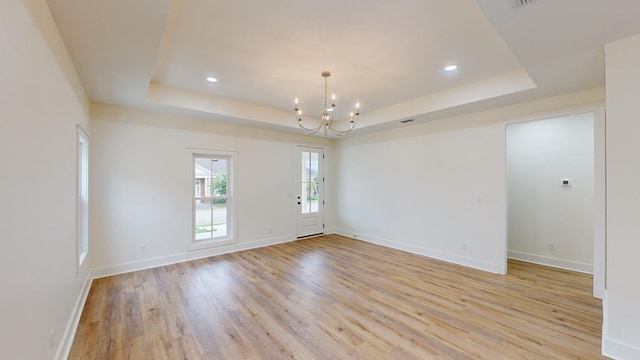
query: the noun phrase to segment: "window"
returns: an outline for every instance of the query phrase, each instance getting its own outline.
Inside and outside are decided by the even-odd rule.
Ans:
[[[77,228],[76,241],[78,260],[78,267],[82,266],[88,254],[89,243],[88,226],[88,197],[89,193],[88,188],[89,138],[86,132],[78,124],[77,129]]]
[[[189,165],[188,175],[191,197],[189,207],[191,216],[189,234],[189,248],[193,250],[209,247],[234,243],[233,194],[233,171],[236,153],[220,151],[193,149],[187,149]]]

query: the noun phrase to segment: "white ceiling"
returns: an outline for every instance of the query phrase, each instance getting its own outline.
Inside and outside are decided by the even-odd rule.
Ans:
[[[317,122],[322,109],[323,83],[321,71],[330,69],[329,91],[337,93],[337,117],[345,118],[355,102],[360,100],[362,112],[358,125],[359,131],[369,131],[401,125],[399,120],[413,118],[420,122],[456,113],[460,113],[604,85],[604,43],[640,32],[640,1],[613,0],[541,0],[520,9],[514,0],[348,0],[311,1],[307,0],[47,0],[49,6],[91,101],[159,111],[180,112],[223,121],[294,132],[297,126],[292,108],[294,97],[299,97],[305,114],[317,116],[304,119]],[[454,63],[460,67],[456,72],[444,73],[443,66]],[[220,80],[216,85],[205,81],[205,76],[215,76]]]

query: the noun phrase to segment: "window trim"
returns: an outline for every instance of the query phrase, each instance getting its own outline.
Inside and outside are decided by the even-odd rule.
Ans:
[[[186,185],[186,191],[188,203],[186,210],[187,217],[186,226],[186,245],[187,251],[199,250],[227,245],[237,243],[236,233],[235,188],[235,168],[237,164],[238,153],[233,151],[195,148],[186,148]],[[194,160],[199,157],[222,158],[228,159],[227,188],[226,201],[227,207],[227,234],[225,237],[200,240],[195,240],[195,198],[194,194],[195,182],[195,169]]]
[[[76,252],[77,266],[78,270],[84,265],[89,253],[89,151],[90,137],[79,123],[76,127],[76,208]]]

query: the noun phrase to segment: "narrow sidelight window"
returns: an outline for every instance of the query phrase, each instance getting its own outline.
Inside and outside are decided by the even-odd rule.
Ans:
[[[89,138],[86,132],[78,124],[77,129],[77,230],[76,239],[78,267],[82,266],[88,254],[89,248],[89,233],[88,235],[89,220],[88,216],[89,212],[89,192],[88,188],[89,182]]]

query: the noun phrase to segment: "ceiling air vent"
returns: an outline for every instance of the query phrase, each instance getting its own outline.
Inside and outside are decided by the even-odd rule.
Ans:
[[[529,5],[530,5],[536,1],[537,0],[515,0],[517,6],[522,7]]]

